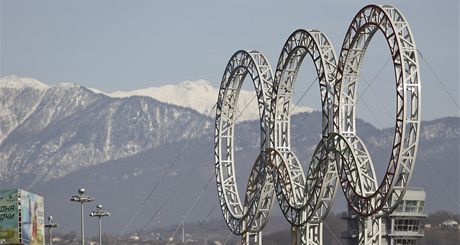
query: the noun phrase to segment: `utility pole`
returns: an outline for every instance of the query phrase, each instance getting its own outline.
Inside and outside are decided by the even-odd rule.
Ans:
[[[105,211],[102,210],[102,206],[100,203],[98,206],[97,204],[96,210],[90,213],[90,216],[93,217],[98,217],[99,225],[99,245],[103,244],[102,243],[102,218],[106,216],[110,216],[111,215],[109,212]]]
[[[84,194],[85,193],[85,189],[84,188],[80,188],[78,191],[79,196],[72,196],[70,200],[70,201],[75,202],[79,202],[81,205],[81,245],[84,245],[85,236],[84,235],[84,211],[83,204],[89,202],[87,203],[94,201],[94,198],[92,198]]]
[[[45,225],[45,228],[48,228],[49,232],[49,245],[52,245],[52,229],[57,228],[59,225],[56,223],[54,223],[54,218],[51,216],[48,217],[49,223]]]

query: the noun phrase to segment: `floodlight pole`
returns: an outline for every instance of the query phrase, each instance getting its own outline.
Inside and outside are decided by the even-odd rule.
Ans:
[[[45,228],[48,228],[49,232],[49,245],[52,245],[52,229],[57,228],[59,225],[56,223],[54,223],[54,218],[51,216],[48,217],[49,223],[45,225]]]
[[[106,216],[110,216],[111,215],[109,212],[105,211],[102,210],[102,206],[100,203],[98,206],[97,204],[96,210],[90,213],[90,216],[93,217],[98,217],[99,225],[99,245],[103,244],[102,243],[102,218]]]
[[[84,209],[83,204],[87,202],[89,203],[90,202],[94,201],[94,198],[92,198],[86,195],[84,195],[85,191],[85,189],[84,188],[80,188],[78,191],[79,196],[72,196],[70,200],[70,201],[75,202],[79,202],[81,205],[81,245],[84,245],[84,239],[85,241],[84,232]]]

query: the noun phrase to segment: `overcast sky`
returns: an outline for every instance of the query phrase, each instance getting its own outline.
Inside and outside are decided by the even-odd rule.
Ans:
[[[0,4],[1,12],[0,76],[12,74],[35,78],[49,85],[61,82],[72,82],[106,91],[129,90],[180,82],[186,80],[206,79],[218,87],[227,61],[237,49],[256,49],[266,54],[272,65],[276,64],[281,49],[287,37],[295,30],[301,28],[313,28],[321,30],[329,36],[338,54],[346,31],[354,15],[370,1],[282,1],[95,1],[38,1],[2,0]],[[431,119],[446,116],[459,116],[459,111],[455,103],[459,104],[459,0],[444,1],[384,1],[399,8],[407,18],[412,28],[417,46],[452,95],[455,104],[446,94],[424,62],[420,58],[423,95],[423,119]],[[389,108],[394,115],[394,81],[391,64],[382,66],[390,56],[384,40],[376,39],[370,46],[370,52],[363,67],[363,74],[369,82],[383,66],[383,71],[363,100],[364,106],[360,115],[377,126],[393,124],[394,119],[386,113],[371,114],[364,109],[371,108],[376,111]],[[316,107],[320,106],[318,92],[307,96],[302,103]],[[313,71],[312,62],[305,62],[302,71],[309,74]],[[301,86],[297,93],[304,93]],[[384,2],[372,1],[380,4]]]

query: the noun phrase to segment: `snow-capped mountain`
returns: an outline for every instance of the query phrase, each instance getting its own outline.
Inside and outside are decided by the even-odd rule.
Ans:
[[[218,88],[212,86],[210,82],[205,80],[198,80],[196,81],[184,81],[176,85],[166,85],[158,87],[153,87],[130,91],[118,91],[110,93],[106,93],[97,89],[92,89],[93,92],[104,94],[110,97],[117,98],[124,98],[134,96],[143,96],[150,97],[163,102],[186,107],[192,108],[203,114],[211,116],[211,112],[217,100]],[[240,94],[238,103],[241,114],[239,121],[259,119],[259,116],[254,91],[242,90]],[[311,108],[303,106],[299,106],[295,108],[295,113],[308,112],[312,112]]]
[[[0,142],[17,126],[25,120],[36,107],[41,97],[48,88],[48,86],[32,78],[19,78],[15,76],[7,76],[0,79]]]
[[[212,86],[208,81],[202,80],[198,80],[196,81],[185,81],[177,85],[167,85],[159,87],[152,87],[130,91],[117,91],[110,93],[94,90],[96,92],[102,93],[110,97],[117,98],[125,98],[133,96],[144,96],[153,98],[166,103],[192,108],[203,114],[209,114],[217,98],[217,89]]]
[[[0,88],[2,117],[0,117],[1,133],[2,140],[0,146],[0,180],[15,180],[32,184],[38,181],[44,181],[65,176],[69,172],[110,160],[118,159],[156,148],[161,145],[181,141],[201,135],[204,129],[211,128],[211,119],[191,109],[163,103],[148,97],[137,96],[120,99],[97,94],[79,85],[66,83],[51,87],[42,86],[33,80],[25,79],[26,83],[21,83],[22,79],[14,77],[8,77],[0,80]]]

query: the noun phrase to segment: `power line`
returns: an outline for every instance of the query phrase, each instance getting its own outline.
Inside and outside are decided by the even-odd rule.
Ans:
[[[385,67],[389,62],[391,59],[392,58],[388,58],[384,64],[381,67],[376,74],[367,85],[365,89],[363,91],[361,95],[359,95],[356,101],[356,104],[361,98],[367,91],[370,87],[376,80],[378,78]],[[364,80],[366,80],[365,78]]]
[[[142,234],[145,230],[146,228],[151,222],[165,206],[173,196],[185,183],[190,177],[192,175],[189,175],[189,178],[186,178],[178,185],[176,187],[170,194],[168,197],[161,205],[157,210],[151,217],[148,222],[144,225],[138,234],[138,235]]]
[[[324,223],[326,227],[332,235],[336,241],[340,244],[342,244],[340,240],[338,238],[333,231],[326,222],[322,222]]]
[[[384,129],[384,126],[371,109],[363,99],[362,102],[371,115],[376,121],[379,125],[381,129]]]
[[[194,231],[193,232],[195,235],[198,231],[207,220],[214,211],[219,205],[215,205],[207,214],[203,220],[196,226]]]
[[[371,85],[375,82],[391,59],[392,58],[388,58],[382,66],[380,67],[378,71],[370,81],[370,83],[364,76],[364,75],[361,76],[362,78],[367,84],[366,88],[358,96],[355,103],[357,104],[363,97],[369,89],[376,97],[379,103],[383,105],[383,103],[375,93],[372,88]],[[377,117],[374,113],[373,111],[365,101],[362,101],[362,102],[367,110],[370,114],[377,122],[383,130],[384,126]],[[384,107],[388,113],[389,113],[388,108]]]
[[[460,206],[460,205],[457,199],[456,201],[455,199],[448,189],[444,182],[441,179],[437,173],[432,169],[431,165],[426,158],[424,154],[420,154],[425,165],[429,168],[432,173],[436,178],[438,182],[439,182],[450,198],[459,208]]]
[[[168,174],[175,165],[183,152],[187,148],[191,141],[188,141],[181,149],[172,162],[168,167],[163,173],[160,179],[152,189],[144,200],[141,205],[136,211],[125,226],[121,233],[117,237],[114,243],[116,245],[118,242],[121,236],[125,233],[127,229],[133,222],[136,219],[140,212],[145,206],[150,199]],[[143,232],[153,219],[161,210],[177,191],[179,187],[179,185],[171,194],[161,206],[144,226],[139,234]],[[199,200],[202,196],[205,190],[211,182],[213,175],[211,177],[193,204],[184,217],[184,221],[188,216]],[[237,116],[233,122],[232,127],[236,122],[239,117],[240,117],[253,101],[257,95],[254,95],[251,99]],[[310,85],[308,89],[304,93],[299,100],[294,106],[291,111],[293,111],[297,105],[310,89],[314,83],[318,78],[316,78]],[[210,117],[212,112],[215,109],[216,105],[214,105],[207,117]],[[185,181],[180,184],[182,185]]]
[[[171,237],[173,237],[180,227],[180,226],[184,224],[185,219],[187,218],[191,211],[196,205],[203,195],[205,191],[208,187],[210,183],[211,183],[214,176],[215,175],[211,175],[210,179],[208,181],[198,196],[194,201],[192,205],[187,211],[183,217],[183,219],[176,228]],[[256,96],[255,94],[251,99],[245,106],[241,112],[239,112],[239,113],[230,126],[232,126],[236,123],[239,118],[249,106],[252,102]]]
[[[120,238],[138,215],[147,202],[151,197],[161,183],[164,179],[165,176],[170,172],[172,168],[177,162],[182,153],[188,146],[191,142],[192,141],[188,141],[176,156],[176,157],[163,174],[160,179],[149,194],[142,204],[137,210],[123,230],[117,237],[117,238],[114,243],[114,245],[116,245]],[[232,125],[234,125],[239,117],[242,115],[256,96],[257,95],[254,95],[251,100],[247,103],[241,112],[240,112],[232,123]],[[215,104],[208,115],[208,117],[210,117],[212,112],[216,107],[217,104]],[[147,224],[145,225],[143,229],[154,219],[152,218],[151,218]],[[164,204],[166,204],[172,196],[172,194],[168,199]],[[206,185],[206,189],[207,187],[211,181],[209,181]],[[153,217],[157,215],[157,213],[155,213],[152,217]],[[211,180],[213,176],[212,175],[210,179]],[[203,156],[207,156],[207,154]]]
[[[458,104],[450,93],[449,91],[442,82],[438,75],[437,74],[432,67],[424,57],[418,48],[417,51],[420,55],[422,59],[429,69],[436,79],[435,79],[441,86],[445,92],[451,100],[456,107],[460,110],[460,108],[459,104]]]
[[[430,185],[428,185],[423,182],[422,185],[425,188],[429,191],[434,195],[436,199],[441,200],[441,199],[436,192],[432,190],[429,186]],[[439,202],[444,210],[446,210],[447,214],[448,214],[448,215],[451,219],[455,220],[455,219],[449,211],[447,211],[448,210],[444,204],[444,202],[440,201],[442,202]],[[424,178],[426,177],[424,176],[423,176]]]
[[[228,242],[232,234],[232,232],[229,232],[229,234],[224,242],[224,244],[222,245],[227,245]]]
[[[256,95],[254,95],[251,99],[246,105],[240,113],[239,111],[239,113],[232,123],[231,126],[233,126],[238,118],[242,115],[245,110],[247,109],[254,99],[255,99]]]
[[[242,116],[243,113],[249,106],[254,100],[256,98],[256,94],[255,96],[254,94],[250,101],[246,104],[242,111],[240,112],[239,113],[236,118],[235,121],[241,116]],[[236,108],[238,108],[237,106]]]
[[[120,237],[125,233],[127,229],[133,222],[140,212],[144,207],[153,194],[157,189],[164,179],[174,166],[177,162],[181,155],[185,150],[191,142],[192,141],[187,141],[187,143],[183,146],[174,159],[168,167],[163,173],[159,180],[147,196],[131,218],[129,222],[127,223],[122,231],[117,237],[114,243],[114,245],[116,245]],[[209,118],[216,106],[216,104],[215,104],[210,111],[208,115]]]
[[[206,184],[202,189],[200,193],[194,201],[190,208],[187,211],[183,216],[182,220],[176,228],[171,237],[174,237],[176,233],[179,229],[182,223],[182,225],[183,225],[186,219],[192,210],[196,205],[201,198],[211,182],[212,182],[214,175],[211,175],[211,176]]]
[[[371,92],[375,97],[380,104],[383,104],[382,100],[379,97],[373,88],[371,86],[370,90]],[[385,110],[388,115],[391,115],[391,113],[387,107],[384,107]]]
[[[294,111],[294,110],[296,107],[300,102],[306,94],[307,94],[314,84],[318,79],[318,77],[316,77],[306,90],[299,99],[290,111],[289,114]]]

